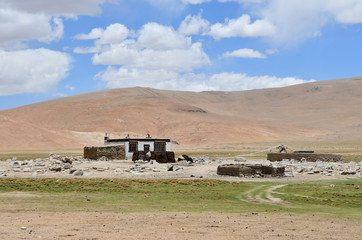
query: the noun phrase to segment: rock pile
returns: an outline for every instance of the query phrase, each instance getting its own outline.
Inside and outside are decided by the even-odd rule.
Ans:
[[[13,172],[33,173],[34,175],[44,173],[48,171],[55,172],[60,172],[74,175],[79,176],[83,175],[83,171],[80,171],[81,169],[74,168],[73,165],[74,162],[80,163],[83,159],[82,157],[61,157],[58,155],[50,153],[48,158],[43,158],[45,159],[38,158],[34,160],[24,160],[22,161],[15,158],[6,160],[7,165],[11,166]],[[3,175],[7,175],[4,172]]]
[[[322,161],[310,162],[303,159],[300,161],[284,159],[284,160],[278,162],[274,162],[264,161],[264,164],[270,164],[275,167],[285,167],[286,176],[293,176],[297,174],[320,174],[328,176],[345,175],[361,175],[362,169],[362,161],[358,162],[352,161],[348,163],[342,162],[326,162]]]

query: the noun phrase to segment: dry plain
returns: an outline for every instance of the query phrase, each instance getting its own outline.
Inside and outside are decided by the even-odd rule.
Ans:
[[[339,175],[327,176],[320,174],[296,174],[292,177],[276,178],[245,178],[222,176],[216,174],[217,166],[224,163],[233,163],[235,156],[243,155],[249,161],[260,162],[264,161],[267,147],[277,143],[266,142],[261,144],[251,144],[204,147],[186,147],[176,146],[176,155],[187,153],[195,158],[202,158],[206,153],[211,159],[205,164],[176,164],[183,170],[170,172],[166,170],[168,164],[157,164],[141,163],[142,166],[160,169],[160,172],[147,171],[130,173],[128,169],[136,164],[131,161],[114,160],[110,161],[86,161],[73,164],[88,170],[81,177],[75,177],[64,172],[55,173],[50,171],[36,174],[32,172],[10,172],[11,166],[4,160],[10,156],[16,156],[21,161],[32,158],[48,156],[49,151],[43,150],[1,152],[0,170],[8,169],[7,176],[0,179],[25,179],[20,185],[36,179],[49,179],[71,181],[66,184],[78,184],[72,181],[84,180],[97,186],[91,190],[74,189],[59,191],[15,188],[11,191],[3,189],[0,195],[0,239],[266,239],[360,239],[362,218],[360,213],[362,205],[362,192],[356,189],[352,208],[348,207],[348,197],[342,198],[343,206],[328,205],[326,209],[319,202],[313,203],[315,196],[308,196],[310,203],[295,203],[284,198],[282,188],[275,187],[293,184],[310,183],[312,188],[322,185],[332,192],[331,184],[339,186],[361,185],[360,177]],[[187,186],[194,182],[213,185],[212,181],[237,183],[236,194],[231,190],[233,196],[224,199],[220,189],[215,189],[215,194],[221,195],[213,200],[213,194],[199,195],[197,199],[188,199],[189,194],[196,194],[191,190],[179,189],[175,197],[165,201],[159,200],[174,195],[173,191],[159,192],[152,194],[152,190],[140,188],[135,192],[111,193],[98,186],[103,181],[125,182],[151,181],[150,185],[158,186],[159,182],[173,182],[166,189],[179,186]],[[355,161],[360,158],[361,149],[356,142],[346,142],[333,145],[321,142],[289,142],[299,149],[309,149],[314,146],[319,148],[319,152],[329,152],[340,153]],[[81,156],[81,149],[52,150],[62,156]],[[202,192],[203,188],[192,186],[190,188]],[[212,186],[205,192],[214,191]],[[245,189],[243,184],[250,184]],[[47,188],[52,189],[52,183]],[[218,188],[218,182],[213,188]]]

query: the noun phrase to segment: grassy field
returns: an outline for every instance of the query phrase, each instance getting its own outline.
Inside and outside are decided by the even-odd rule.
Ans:
[[[229,182],[214,180],[136,180],[114,179],[28,179],[18,178],[14,179],[2,178],[0,182],[0,210],[39,211],[93,212],[97,211],[116,212],[205,212],[228,213],[290,213],[305,214],[358,219],[362,219],[362,179],[346,180],[324,181],[308,183],[286,183],[286,186],[276,190],[272,195],[288,202],[289,203],[276,203],[269,201],[268,196],[270,188],[282,183],[264,182]]]
[[[33,150],[23,151],[15,150],[11,151],[7,150],[0,151],[0,161],[6,161],[7,159],[11,159],[15,157],[19,160],[30,160],[38,158],[47,158],[49,157],[49,153],[53,153],[62,156],[82,156],[83,154],[83,150],[79,149],[63,149],[61,150],[58,149],[54,150]]]

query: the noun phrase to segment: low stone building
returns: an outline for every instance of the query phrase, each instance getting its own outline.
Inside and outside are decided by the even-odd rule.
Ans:
[[[124,145],[125,149],[125,155],[126,159],[132,159],[134,152],[166,152],[171,151],[171,140],[169,139],[153,138],[149,136],[150,137],[144,138],[127,138],[111,139],[107,136],[105,136],[104,139],[104,145]]]
[[[160,163],[170,163],[175,162],[175,157],[174,152],[171,151],[171,140],[162,138],[153,138],[149,135],[145,138],[132,138],[128,137],[124,138],[114,139],[108,138],[110,137],[106,135],[104,138],[104,146],[122,146],[124,150],[124,159],[141,160],[148,160],[153,159]]]

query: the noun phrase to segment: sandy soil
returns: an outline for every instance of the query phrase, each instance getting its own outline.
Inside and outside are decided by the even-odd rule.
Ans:
[[[286,215],[246,214],[241,215],[209,214],[167,213],[76,213],[28,212],[22,213],[10,211],[0,213],[0,239],[117,239],[359,239],[362,233],[361,222],[351,220],[324,218],[312,216]],[[22,230],[22,226],[27,228]]]

